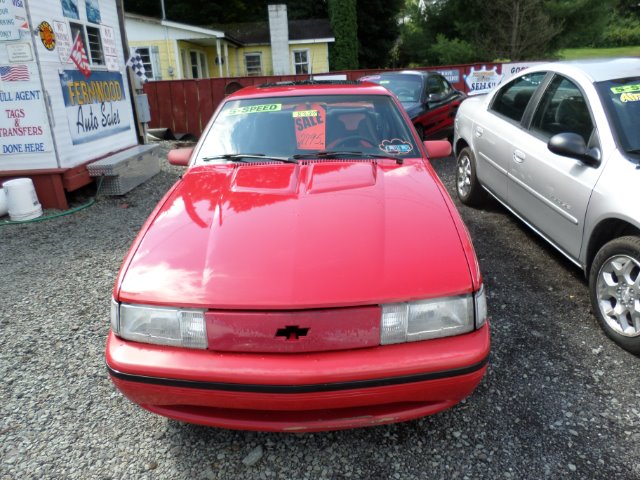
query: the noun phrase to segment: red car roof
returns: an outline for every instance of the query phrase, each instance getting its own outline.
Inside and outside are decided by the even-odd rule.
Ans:
[[[284,83],[280,85],[274,84],[267,86],[254,86],[246,87],[234,93],[226,98],[235,100],[240,99],[260,98],[278,96],[332,95],[381,95],[390,96],[389,91],[383,87],[377,84],[366,82],[358,82],[346,83],[291,84]]]

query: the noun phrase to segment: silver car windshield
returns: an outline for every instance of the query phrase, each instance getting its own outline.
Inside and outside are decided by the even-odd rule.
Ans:
[[[640,123],[640,77],[633,77],[599,82],[596,86],[598,90],[602,101],[608,113],[614,131],[621,148],[628,153],[640,154],[640,128],[637,127]]]
[[[220,111],[207,134],[198,155],[198,163],[205,161],[228,161],[229,155],[250,154],[271,157],[289,158],[298,155],[308,156],[315,152],[330,151],[354,151],[364,154],[378,155],[383,154],[404,157],[417,157],[421,155],[408,124],[390,97],[379,95],[309,95],[297,97],[274,97],[228,101]]]

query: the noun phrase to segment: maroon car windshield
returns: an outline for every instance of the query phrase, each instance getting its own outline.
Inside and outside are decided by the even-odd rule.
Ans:
[[[387,74],[385,75],[376,75],[363,78],[364,80],[380,84],[395,94],[402,103],[415,103],[421,101],[423,89],[422,84],[422,76],[411,74]]]
[[[315,95],[295,97],[278,97],[232,100],[227,102],[217,116],[207,134],[198,156],[199,162],[206,158],[217,159],[221,157],[241,154],[262,155],[266,157],[289,157],[327,151],[352,151],[364,154],[415,157],[420,155],[409,126],[390,97],[379,95]]]

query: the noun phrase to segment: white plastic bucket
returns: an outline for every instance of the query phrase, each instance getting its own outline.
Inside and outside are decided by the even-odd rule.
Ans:
[[[9,217],[13,221],[24,221],[36,218],[42,215],[42,207],[38,200],[31,178],[19,178],[5,182],[3,186],[6,193]]]
[[[5,216],[8,212],[8,208],[6,194],[3,188],[0,188],[0,217]]]

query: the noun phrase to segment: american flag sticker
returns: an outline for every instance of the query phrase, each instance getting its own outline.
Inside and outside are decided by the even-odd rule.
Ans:
[[[29,81],[30,79],[29,69],[27,65],[0,65],[0,80],[5,81]]]

